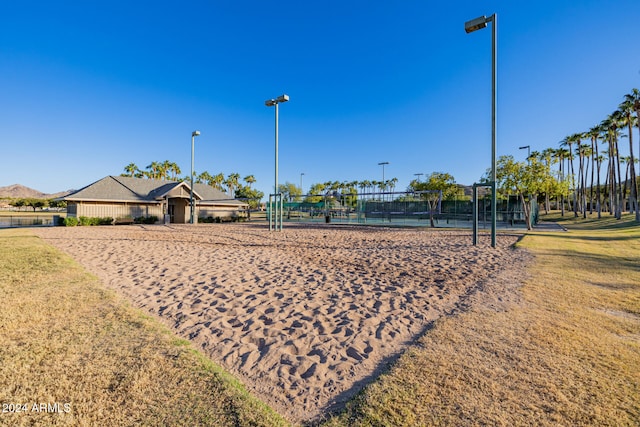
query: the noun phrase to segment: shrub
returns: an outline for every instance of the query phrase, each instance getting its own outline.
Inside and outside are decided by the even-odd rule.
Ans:
[[[214,218],[211,216],[209,216],[205,218],[203,217],[199,217],[198,222],[201,223],[212,223],[214,222]]]
[[[90,217],[80,216],[79,218],[78,225],[83,226],[90,226],[107,225],[111,225],[114,219],[111,217]]]
[[[142,216],[134,218],[134,223],[139,224],[153,224],[157,222],[158,221],[158,217],[154,215],[146,217]]]
[[[103,218],[98,218],[98,224],[96,225],[112,225],[114,220],[114,218],[110,217],[101,217]]]
[[[66,226],[77,226],[78,224],[78,219],[75,217],[67,217],[63,219],[63,225]]]

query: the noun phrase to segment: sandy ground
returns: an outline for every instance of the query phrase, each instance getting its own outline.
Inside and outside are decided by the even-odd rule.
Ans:
[[[492,250],[484,237],[481,245],[472,247],[470,232],[357,227],[315,226],[287,226],[282,233],[270,232],[263,226],[239,224],[197,225],[42,228],[35,231],[44,239],[69,254],[111,287],[145,310],[157,316],[180,335],[192,341],[214,360],[236,375],[263,400],[294,422],[310,420],[338,407],[384,369],[436,319],[460,309],[476,291],[489,292],[494,283],[517,280],[523,270],[524,256],[510,247],[518,237],[498,235],[498,248]]]

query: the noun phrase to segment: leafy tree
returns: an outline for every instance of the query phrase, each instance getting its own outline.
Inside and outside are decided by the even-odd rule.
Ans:
[[[284,201],[290,202],[296,200],[300,200],[302,195],[302,191],[299,187],[292,183],[288,182],[284,184],[278,184],[278,191],[283,194]]]
[[[316,183],[311,185],[309,191],[309,196],[306,197],[304,201],[308,203],[318,203],[324,200],[323,196],[325,192],[326,186],[324,183]]]
[[[427,176],[426,180],[421,182],[417,180],[412,180],[409,186],[409,191],[429,191],[420,195],[429,203],[429,209],[430,223],[431,227],[435,227],[433,213],[437,208],[438,201],[440,200],[440,194],[442,194],[442,198],[447,199],[452,198],[460,192],[460,188],[456,183],[454,177],[448,173],[440,172],[434,172]]]
[[[538,194],[544,190],[546,181],[549,177],[551,171],[545,165],[536,158],[532,158],[530,163],[516,162],[512,156],[502,156],[497,160],[496,171],[496,184],[498,191],[504,194],[516,194],[519,198],[523,208],[526,224],[528,230],[532,230],[531,215],[531,201],[536,199]]]
[[[248,203],[250,208],[253,209],[257,208],[260,204],[261,199],[264,197],[264,192],[254,189],[249,186],[241,186],[235,191],[235,198],[237,199],[244,200]]]
[[[48,200],[48,202],[49,206],[55,208],[64,208],[67,206],[67,202],[63,200],[59,200],[52,199]]]

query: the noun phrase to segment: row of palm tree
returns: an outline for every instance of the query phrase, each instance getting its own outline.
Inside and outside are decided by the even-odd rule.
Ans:
[[[383,181],[370,180],[356,181],[330,181],[314,184],[310,186],[309,194],[317,195],[332,194],[362,194],[364,198],[381,198],[383,193],[395,191],[398,180],[396,177]]]
[[[179,177],[181,171],[179,167],[176,163],[167,160],[163,162],[153,162],[143,170],[139,169],[135,163],[131,163],[123,168],[125,172],[122,176],[173,181],[186,181],[190,180],[190,176]],[[194,172],[194,182],[208,185],[214,188],[227,193],[234,197],[237,191],[241,186],[239,173],[231,173],[226,178],[222,172],[212,176],[209,172],[205,171],[198,174]],[[246,183],[249,188],[257,181],[254,175],[247,175],[242,180]]]
[[[638,189],[636,167],[637,160],[634,155],[633,138],[634,125],[640,132],[640,91],[634,88],[624,99],[618,108],[598,124],[586,131],[572,134],[562,140],[558,149],[549,148],[541,152],[531,152],[530,159],[540,161],[547,165],[558,164],[557,179],[559,183],[565,183],[568,192],[559,190],[563,185],[556,186],[556,194],[560,193],[562,199],[560,203],[564,214],[565,196],[569,196],[568,203],[576,218],[580,213],[586,218],[587,213],[594,213],[594,207],[599,219],[604,210],[620,219],[624,208],[627,204],[630,211],[636,213],[636,220],[640,222],[640,211],[638,205]],[[629,153],[626,157],[621,154],[620,140],[626,136],[629,140]],[[546,193],[545,208],[548,209],[549,199],[549,192]],[[625,173],[623,178],[622,171],[623,163],[625,167]],[[574,162],[577,158],[577,168]]]
[[[180,180],[176,177],[181,174],[181,170],[177,163],[166,160],[163,162],[158,162],[154,161],[146,167],[146,170],[141,170],[134,162],[124,167],[124,171],[123,176],[163,180],[171,180],[173,181]]]

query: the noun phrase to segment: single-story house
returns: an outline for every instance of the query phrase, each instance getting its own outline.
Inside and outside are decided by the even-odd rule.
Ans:
[[[190,201],[191,189],[189,181],[170,181],[118,176],[108,176],[62,198],[67,204],[67,216],[76,217],[94,217],[131,218],[156,216],[161,222],[167,214],[171,223],[188,223],[190,219]],[[194,219],[212,217],[226,219],[245,216],[249,205],[242,201],[233,199],[225,193],[205,184],[194,183],[193,196],[195,208]]]

